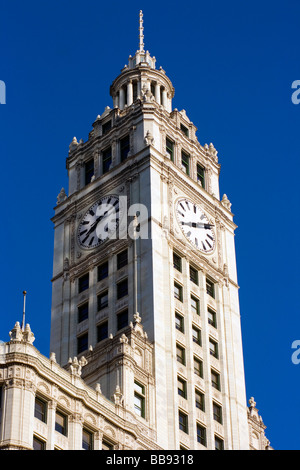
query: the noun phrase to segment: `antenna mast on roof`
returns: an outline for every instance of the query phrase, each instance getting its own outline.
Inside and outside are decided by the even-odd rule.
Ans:
[[[23,304],[23,311],[22,326],[22,331],[26,330],[25,329],[25,312],[26,296],[27,292],[25,291],[23,291],[23,297],[24,295]]]
[[[139,50],[140,52],[144,52],[144,40],[143,29],[144,31],[143,24],[143,15],[142,10],[140,10],[139,19]]]

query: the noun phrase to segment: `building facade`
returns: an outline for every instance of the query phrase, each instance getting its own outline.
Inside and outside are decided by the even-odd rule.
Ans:
[[[11,342],[1,345],[0,369],[2,423],[0,441],[1,448],[52,448],[73,449],[83,448],[156,449],[244,449],[269,447],[261,423],[258,431],[252,404],[247,410],[234,238],[235,226],[230,202],[225,194],[220,198],[218,153],[212,144],[200,145],[196,135],[196,128],[184,110],[173,109],[174,87],[163,69],[156,69],[155,60],[144,48],[143,17],[140,11],[139,49],[110,86],[113,108],[107,107],[97,118],[86,142],[73,140],[70,145],[67,166],[69,181],[68,196],[63,188],[58,196],[54,217],[54,248],[50,359],[44,358],[32,345],[33,336],[29,326],[22,328],[17,323],[11,333]],[[28,400],[28,407],[22,411],[20,405]],[[254,446],[253,436],[259,436]]]

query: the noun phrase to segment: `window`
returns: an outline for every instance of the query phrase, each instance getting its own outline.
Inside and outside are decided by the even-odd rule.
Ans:
[[[113,444],[112,444],[105,440],[103,440],[102,443],[102,450],[113,450],[114,448]]]
[[[173,253],[173,265],[174,269],[175,269],[181,272],[182,270],[182,261],[180,256],[179,256],[175,253]]]
[[[213,416],[214,420],[221,424],[222,424],[222,407],[216,403],[214,401],[213,403]]]
[[[197,424],[197,442],[198,442],[204,446],[206,447],[206,428],[202,426],[198,423]]]
[[[97,327],[97,342],[99,342],[107,338],[108,336],[108,323],[107,321],[102,323]]]
[[[117,314],[117,330],[119,330],[127,326],[128,324],[128,310],[125,310]]]
[[[67,434],[67,416],[59,411],[56,411],[55,418],[55,431],[56,431],[66,436]]]
[[[83,427],[82,434],[82,449],[87,450],[93,450],[93,433],[84,428]]]
[[[135,380],[134,385],[134,410],[137,415],[143,417],[144,419],[145,415],[145,387],[137,382]]]
[[[99,311],[107,307],[108,305],[108,289],[97,296],[97,305],[98,311]]]
[[[213,281],[209,280],[211,279],[206,278],[206,293],[212,297],[215,298],[215,287]]]
[[[174,142],[167,138],[166,141],[166,149],[167,153],[169,156],[171,161],[174,162]]]
[[[187,415],[181,411],[179,411],[179,429],[184,432],[188,434],[188,415]]]
[[[129,136],[127,136],[120,140],[120,159],[122,163],[128,156],[130,149],[130,140]]]
[[[210,337],[209,339],[209,344],[210,354],[214,357],[218,359],[219,358],[218,347],[218,343],[213,340]]]
[[[185,380],[179,377],[177,378],[178,390],[178,395],[186,399],[187,397],[187,389],[186,385],[187,385]]]
[[[35,407],[34,414],[35,418],[36,418],[45,423],[47,422],[47,406],[46,402],[36,397],[35,400]]]
[[[216,316],[216,312],[209,308],[208,309],[208,323],[214,327],[216,328],[217,327]]]
[[[78,323],[82,322],[83,321],[88,318],[89,306],[88,302],[86,302],[78,307]]]
[[[192,328],[192,334],[193,342],[201,346],[201,330],[197,328],[197,327],[193,325]]]
[[[190,267],[190,281],[197,285],[198,285],[198,271],[194,268],[191,266]]]
[[[224,450],[224,443],[223,439],[222,439],[217,436],[215,436],[215,450]]]
[[[182,151],[182,166],[183,172],[184,170],[186,174],[189,175],[189,162],[190,156],[186,152]]]
[[[106,134],[111,129],[112,125],[111,121],[112,120],[108,121],[103,124],[102,125],[102,135]]]
[[[189,135],[188,128],[182,124],[180,126],[181,131],[188,137]]]
[[[195,393],[195,404],[196,408],[197,408],[204,412],[205,410],[205,401],[204,394],[198,390],[196,388]]]
[[[220,377],[219,373],[215,372],[216,371],[211,370],[211,384],[215,389],[220,390]]]
[[[176,312],[175,315],[175,328],[183,333],[184,333],[184,318]]]
[[[121,269],[123,267],[128,264],[128,250],[126,249],[117,255],[117,269]]]
[[[177,361],[183,365],[185,365],[185,349],[179,345],[177,343],[176,348],[176,353]]]
[[[98,282],[108,277],[108,263],[107,261],[98,266],[98,278],[97,276]]]
[[[89,184],[90,183],[92,178],[94,175],[94,159],[91,159],[87,161],[84,166],[85,174],[85,185]]]
[[[199,299],[198,299],[192,295],[191,296],[191,307],[192,313],[194,313],[198,315],[200,315]]]
[[[88,334],[86,333],[77,338],[77,352],[78,354],[88,349]]]
[[[79,278],[78,283],[78,292],[80,293],[89,288],[89,273],[87,273]]]
[[[174,285],[174,297],[180,301],[182,302],[183,297],[182,290],[182,286],[181,286],[175,282]]]
[[[119,299],[127,295],[128,293],[128,282],[127,278],[117,284],[117,299]]]
[[[46,445],[45,441],[44,441],[40,439],[35,436],[33,436],[33,450],[46,450]]]
[[[197,181],[204,189],[205,187],[205,171],[204,167],[203,167],[199,164],[197,164]]]
[[[102,158],[102,173],[104,174],[110,170],[110,168],[112,161],[111,147],[110,147],[103,151]]]
[[[203,362],[199,359],[195,357],[194,358],[194,373],[198,376],[202,378],[203,378]]]

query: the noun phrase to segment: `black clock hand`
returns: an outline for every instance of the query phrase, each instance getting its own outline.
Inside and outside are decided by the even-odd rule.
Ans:
[[[89,236],[90,236],[91,232],[93,232],[95,228],[101,220],[112,212],[114,212],[114,210],[112,211],[106,211],[103,215],[99,216],[91,226],[86,235],[83,241],[81,242],[85,243]]]
[[[215,225],[202,223],[188,222],[182,222],[182,225],[188,225],[189,227],[198,228],[210,229]]]

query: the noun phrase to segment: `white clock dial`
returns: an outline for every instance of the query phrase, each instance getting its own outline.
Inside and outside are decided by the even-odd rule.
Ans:
[[[176,209],[176,216],[182,231],[186,238],[200,251],[207,254],[213,252],[215,245],[215,235],[213,229],[213,225],[209,223],[207,216],[204,213],[199,207],[199,206],[187,199],[182,199],[177,202]]]
[[[116,238],[116,234],[119,223],[119,210],[120,210],[118,197],[114,196],[105,196],[97,202],[93,204],[84,216],[78,228],[77,238],[80,245],[85,248],[94,248],[110,238]]]

